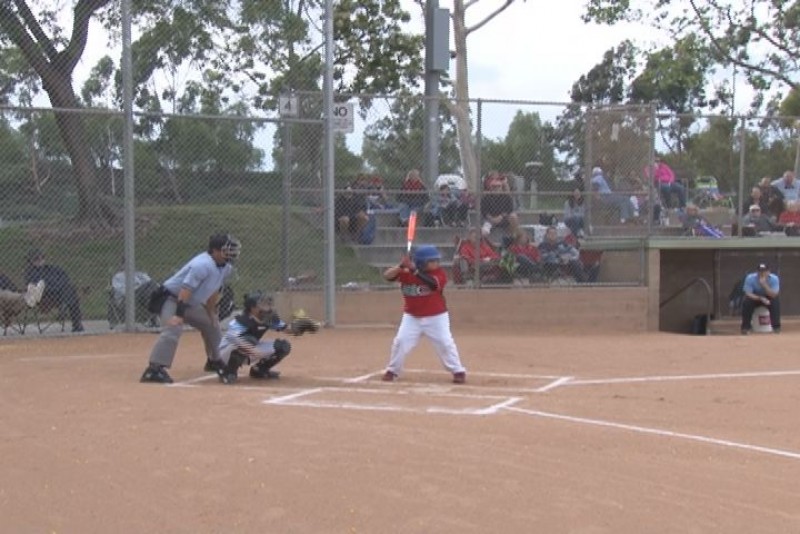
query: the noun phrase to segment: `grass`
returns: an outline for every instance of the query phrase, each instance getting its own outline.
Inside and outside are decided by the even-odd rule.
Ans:
[[[193,206],[150,207],[138,209],[135,251],[137,269],[146,272],[158,281],[162,281],[192,257],[205,250],[210,234],[226,230],[242,241],[242,255],[237,265],[237,273],[232,283],[238,301],[246,292],[256,289],[278,290],[284,277],[312,271],[317,275],[316,285],[322,285],[324,274],[324,232],[300,212],[291,213],[288,219],[288,243],[284,246],[282,236],[283,222],[282,211],[279,206],[257,205],[191,205]],[[46,223],[0,228],[0,247],[6,252],[0,259],[0,271],[22,288],[25,268],[25,255],[30,248],[37,247],[44,249],[48,262],[63,267],[81,293],[82,308],[87,319],[106,319],[107,291],[112,275],[121,268],[124,245],[121,231],[96,231],[76,227],[67,220],[58,224]],[[337,286],[347,281],[380,282],[379,273],[373,268],[358,261],[351,250],[337,245],[336,259]],[[284,251],[288,268],[284,274]]]

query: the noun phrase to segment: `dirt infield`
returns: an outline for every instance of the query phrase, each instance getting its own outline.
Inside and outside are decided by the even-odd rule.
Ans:
[[[178,384],[169,387],[137,383],[155,336],[150,334],[7,340],[0,345],[0,422],[0,515],[5,533],[159,532],[362,533],[604,533],[797,532],[800,528],[800,428],[796,411],[800,400],[799,334],[703,337],[656,334],[620,336],[557,336],[462,329],[454,332],[469,372],[467,386],[452,385],[426,341],[409,357],[409,370],[397,384],[378,380],[395,330],[384,328],[340,328],[293,340],[293,352],[281,366],[282,379],[263,383],[244,378],[235,386],[223,386],[201,371],[204,359],[198,334],[186,333],[171,373]]]

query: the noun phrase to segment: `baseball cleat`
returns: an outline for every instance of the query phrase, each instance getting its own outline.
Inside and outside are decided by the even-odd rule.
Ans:
[[[391,382],[395,381],[398,377],[398,375],[392,372],[387,370],[382,377],[381,380],[385,382]]]
[[[172,383],[173,381],[169,374],[167,372],[165,367],[157,365],[149,365],[140,379],[140,382],[145,383],[149,382],[156,383]]]
[[[465,372],[458,372],[453,374],[453,383],[458,384],[464,384],[466,381],[466,376]]]

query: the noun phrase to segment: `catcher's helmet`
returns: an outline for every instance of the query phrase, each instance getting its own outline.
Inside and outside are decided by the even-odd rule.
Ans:
[[[243,307],[245,311],[252,311],[253,308],[258,307],[267,309],[271,309],[274,301],[272,295],[258,290],[248,293],[244,296]]]
[[[421,245],[414,251],[414,262],[417,269],[422,270],[427,262],[434,260],[441,260],[441,255],[438,249],[432,245]]]
[[[224,233],[211,236],[209,240],[208,250],[209,254],[213,250],[221,250],[226,261],[230,263],[238,259],[241,249],[241,244],[239,240],[230,234]]]

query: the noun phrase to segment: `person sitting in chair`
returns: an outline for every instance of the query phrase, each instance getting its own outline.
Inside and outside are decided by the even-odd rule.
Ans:
[[[771,273],[769,268],[764,262],[758,265],[757,271],[749,273],[745,278],[743,283],[742,316],[741,331],[742,335],[750,334],[753,313],[758,306],[765,306],[769,311],[773,333],[779,333],[781,329],[780,302],[779,303],[780,281],[776,274]]]
[[[28,265],[25,275],[25,284],[35,284],[44,279],[45,287],[40,305],[61,309],[68,313],[72,323],[72,332],[80,332],[84,330],[80,305],[78,294],[69,277],[63,269],[55,265],[46,263],[43,251],[39,249],[32,249],[27,256]]]
[[[556,227],[551,226],[546,230],[544,238],[539,245],[539,249],[541,260],[543,264],[543,272],[550,278],[557,278],[562,268],[578,282],[583,283],[588,282],[589,278],[580,260],[580,251],[576,248],[563,240],[559,239],[558,232]]]

